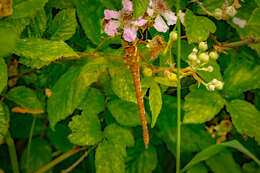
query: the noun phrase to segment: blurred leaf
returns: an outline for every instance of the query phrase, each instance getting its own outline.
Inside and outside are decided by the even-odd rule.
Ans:
[[[24,86],[19,86],[17,87],[12,89],[8,92],[7,99],[12,101],[16,103],[17,105],[21,105],[21,106],[30,110],[44,110],[43,104],[41,102],[37,96],[34,90],[31,89]]]
[[[149,101],[150,107],[152,114],[152,122],[151,126],[152,128],[154,127],[160,112],[162,107],[162,101],[161,90],[157,83],[153,82],[149,85],[151,85],[149,92]]]
[[[255,106],[248,102],[243,100],[231,100],[233,101],[227,103],[227,109],[231,116],[232,120],[232,121],[239,133],[240,132],[242,134],[246,134],[251,137],[255,137],[255,138],[259,145],[260,143],[260,129],[259,125],[260,121],[260,111],[255,108]]]
[[[139,116],[139,112],[137,104],[120,100],[113,100],[108,103],[108,108],[111,113],[118,123],[125,126],[129,126],[133,127],[136,126],[141,125],[141,121]]]
[[[76,30],[77,23],[76,18],[75,9],[66,9],[61,11],[55,16],[55,17],[48,31],[51,40],[62,40],[64,41],[69,39],[75,34]]]
[[[115,148],[119,151],[122,156],[126,157],[126,147],[133,147],[135,143],[134,137],[133,136],[131,132],[126,128],[120,127],[119,125],[113,124],[111,124],[107,126],[104,131],[104,137],[114,144]]]
[[[121,68],[120,71],[120,73],[118,73],[118,71],[113,75],[112,76],[112,88],[116,95],[122,99],[123,100],[130,102],[137,103],[136,95],[133,80],[131,74],[129,70],[125,68]]]
[[[148,5],[150,1],[151,0],[133,0],[133,1],[134,17],[137,18],[143,15],[147,10]]]
[[[54,129],[55,124],[61,120],[62,120],[69,116],[79,105],[86,94],[88,89],[89,84],[90,85],[98,79],[100,73],[96,72],[91,72],[82,74],[83,71],[89,69],[93,68],[94,64],[89,63],[84,66],[76,66],[78,65],[73,66],[64,74],[59,79],[51,90],[52,92],[52,96],[48,99],[47,108],[51,127]],[[59,105],[58,107],[56,106]]]
[[[225,2],[225,0],[204,0],[203,2],[203,6],[209,11],[213,13],[216,8],[220,8],[220,10]],[[200,8],[198,8],[198,12],[201,14],[207,14]]]
[[[17,33],[16,33],[14,28],[7,23],[0,23],[0,57],[6,56],[12,53],[15,47],[17,37]]]
[[[232,152],[228,150],[224,150],[219,153],[213,156],[207,160],[206,159],[206,163],[214,173],[242,173],[240,166],[236,163],[232,155]]]
[[[47,141],[43,139],[39,138],[35,138],[37,139],[33,139],[31,144],[30,155],[28,164],[27,166],[27,156],[28,148],[25,149],[22,155],[21,160],[21,168],[23,171],[24,172],[32,172],[36,171],[44,166],[52,160],[52,157],[51,148]],[[49,171],[45,171],[48,173],[52,172],[51,170],[47,170]],[[28,169],[27,167],[28,166]]]
[[[75,7],[77,0],[48,0],[48,7],[56,8],[60,9],[73,8]]]
[[[198,43],[199,42],[207,40],[207,37],[208,39],[210,33],[214,33],[216,31],[216,27],[214,23],[209,19],[206,17],[200,16],[196,16],[189,10],[188,9],[185,13],[185,28],[189,44],[194,42]]]
[[[103,111],[104,111],[105,98],[103,94],[97,89],[93,88],[90,87],[85,97],[82,101],[80,105],[79,104],[79,109],[81,109],[88,114],[96,114],[96,115]]]
[[[18,34],[16,35],[20,36],[22,32],[23,32],[27,25],[28,27],[29,23],[30,25],[31,19],[30,17],[24,17],[26,18],[22,18],[16,19],[8,18],[4,20],[0,21],[0,23],[5,25],[7,24],[11,25],[14,29],[14,31]]]
[[[84,30],[88,38],[96,45],[98,45],[100,39],[101,31],[101,25],[100,23],[101,17],[103,13],[103,9],[102,5],[99,1],[85,0],[84,1],[80,0],[78,0],[76,5],[77,9],[77,13],[79,18],[80,23]]]
[[[27,39],[22,39],[18,41],[16,46],[15,53],[16,54],[20,56],[22,56],[34,62],[39,62],[37,61],[47,63],[43,65],[46,65],[54,61],[63,57],[70,57],[68,56],[78,57],[78,56],[67,44],[62,41],[52,41],[43,39],[29,38]]]
[[[33,17],[39,9],[43,8],[45,4],[46,4],[48,0],[24,0],[19,3],[15,5],[14,4],[13,10],[13,14],[9,17],[13,19],[28,17]]]
[[[200,163],[190,168],[187,172],[188,173],[208,173],[208,169],[207,168],[204,164]]]
[[[126,173],[152,173],[155,169],[156,168],[158,163],[157,154],[156,150],[154,146],[150,144],[148,149],[143,150],[137,158],[131,163],[127,169]]]
[[[8,79],[7,68],[7,66],[4,59],[2,58],[0,58],[0,95],[5,88],[6,88]]]
[[[198,88],[196,87],[198,86],[192,86],[190,89],[190,93],[185,97],[184,108],[185,113],[183,122],[186,123],[203,123],[210,120],[223,108],[224,104],[224,100],[216,91],[214,92],[209,91],[202,87]]]
[[[4,138],[8,131],[10,118],[9,110],[7,106],[3,103],[0,103],[0,145],[4,142]]]
[[[73,117],[71,123],[70,121],[69,126],[72,131],[72,132],[68,137],[71,142],[72,143],[80,146],[84,146],[93,145],[100,141],[101,141],[102,137],[101,126],[98,118],[96,114],[88,114],[84,112],[83,111],[82,115],[77,115]]]
[[[120,152],[112,142],[108,141],[103,141],[103,142],[99,144],[97,150],[96,148],[95,161],[96,173],[124,173],[125,171],[125,166],[124,159]]]
[[[232,148],[236,149],[241,152],[245,154],[251,158],[259,165],[260,165],[260,161],[249,151],[242,145],[237,141],[235,140],[233,140],[228,142],[212,145],[211,146],[207,148],[195,155],[191,161],[180,171],[183,172],[184,172],[192,167],[197,164],[208,159],[224,150],[226,150],[226,148]]]
[[[242,92],[253,89],[258,88],[260,88],[260,72],[259,74],[260,69],[260,65],[254,62],[251,62],[245,59],[241,59],[241,60],[236,61],[236,63],[231,63],[226,70],[224,74],[224,85],[223,92],[225,96],[230,97],[235,97],[239,96]]]
[[[169,80],[168,78],[164,77],[156,77],[152,78],[155,79],[153,80],[160,84],[163,85],[167,86],[176,87],[177,85],[177,81]]]
[[[243,169],[244,173],[260,173],[260,167],[259,165],[258,167],[256,163],[252,161],[252,162],[247,163],[243,164]]]
[[[44,8],[43,8],[39,10],[38,10],[34,18],[30,24],[28,28],[28,36],[30,37],[41,38],[47,27],[47,18]]]
[[[49,128],[47,132],[47,136],[48,138],[55,147],[56,148],[60,151],[62,152],[66,152],[72,149],[73,145],[68,139],[67,137],[70,133],[71,132],[69,128],[66,126],[62,124],[57,124],[55,131],[54,131]]]

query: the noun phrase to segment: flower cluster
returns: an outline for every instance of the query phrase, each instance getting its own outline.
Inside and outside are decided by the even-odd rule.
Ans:
[[[150,0],[150,1],[146,14],[145,14],[137,19],[134,19],[133,14],[133,6],[132,1],[128,0],[122,0],[123,8],[119,11],[110,10],[106,9],[104,12],[105,19],[106,23],[104,31],[107,35],[112,36],[123,34],[123,39],[128,42],[132,42],[136,39],[137,35],[136,33],[139,27],[142,27],[148,24],[148,21],[153,21],[154,17],[155,18],[154,23],[153,25],[156,30],[160,32],[165,32],[169,29],[168,25],[172,25],[176,24],[177,18],[175,14],[171,11],[166,3],[162,0]],[[164,18],[167,22],[167,25],[164,20]],[[123,30],[123,33],[120,33],[121,30]]]
[[[206,86],[209,91],[214,91],[215,89],[220,90],[224,89],[223,88],[224,83],[216,79],[213,79],[213,80],[209,82]]]

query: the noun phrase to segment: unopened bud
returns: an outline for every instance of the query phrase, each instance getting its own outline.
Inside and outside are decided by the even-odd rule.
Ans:
[[[201,53],[199,56],[199,58],[202,62],[207,63],[208,63],[209,59],[209,55],[206,53]]]
[[[232,6],[228,6],[227,8],[226,6],[225,12],[228,16],[233,17],[237,14],[237,13],[236,9]]]
[[[214,68],[212,66],[208,66],[207,71],[209,72],[213,72]]]
[[[193,51],[192,52],[196,54],[198,51],[198,49],[197,48],[193,48]]]
[[[217,81],[216,85],[215,83],[215,87],[219,90],[222,90],[223,88],[224,83],[220,81]]]
[[[171,41],[176,41],[178,37],[178,35],[176,31],[172,31],[170,34],[170,37]]]
[[[195,53],[191,53],[190,55],[189,53],[188,59],[192,61],[198,60],[197,59],[197,55]]]
[[[213,51],[209,53],[210,58],[215,60],[218,59],[219,56],[217,52],[215,51]]]
[[[222,18],[222,10],[220,8],[216,8],[213,14],[214,16],[217,20],[221,20]]]
[[[206,51],[208,48],[208,46],[206,42],[200,42],[199,45],[199,49],[203,51]]]
[[[151,68],[145,67],[144,66],[143,72],[144,76],[151,77],[153,73]]]
[[[215,89],[215,85],[211,84],[210,83],[207,87],[209,91],[214,91]]]

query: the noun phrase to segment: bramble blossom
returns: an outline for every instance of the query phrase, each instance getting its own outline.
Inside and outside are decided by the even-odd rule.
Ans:
[[[174,12],[172,12],[164,1],[165,0],[150,0],[150,2],[147,10],[147,14],[151,17],[153,17],[154,13],[154,11],[157,15],[155,19],[155,21],[154,26],[157,31],[161,32],[165,32],[168,30],[168,26],[166,25],[172,25],[176,24],[177,20],[177,17]],[[167,24],[166,24],[162,17],[163,16],[166,20],[167,22]]]
[[[106,20],[109,20],[104,29],[105,33],[110,36],[114,36],[118,34],[118,30],[122,24],[124,28],[123,35],[124,40],[130,42],[134,41],[136,38],[137,27],[140,27],[146,24],[147,22],[148,21],[141,16],[136,20],[133,20],[133,6],[131,1],[129,0],[124,0],[122,1],[123,7],[123,9],[119,11],[109,10],[104,10],[104,15]]]

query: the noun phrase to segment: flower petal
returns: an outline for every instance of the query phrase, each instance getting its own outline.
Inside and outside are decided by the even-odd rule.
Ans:
[[[142,26],[146,24],[147,22],[147,20],[142,18],[144,17],[142,16],[141,15],[138,19],[130,23],[135,25],[138,26]]]
[[[117,28],[121,27],[120,26],[120,22],[116,21],[111,21],[113,20],[109,21],[106,25],[104,30],[107,35],[114,36],[118,33]]]
[[[154,12],[153,8],[152,10],[152,5],[153,1],[151,0],[150,1],[147,9],[147,13],[151,18]]]
[[[131,27],[124,27],[124,31],[123,36],[124,40],[130,42],[134,41],[136,38],[136,29]]]
[[[169,10],[165,10],[162,15],[164,16],[167,21],[168,26],[169,25],[173,25],[176,24],[177,20],[177,17],[174,12],[173,12]]]
[[[235,17],[232,19],[232,22],[239,26],[240,28],[244,28],[247,22],[248,21]]]
[[[108,9],[104,10],[104,16],[106,17],[104,18],[108,20],[112,18],[117,19],[118,19],[119,15],[119,12],[112,10],[106,10]]]
[[[157,31],[160,32],[166,32],[168,29],[168,27],[161,16],[159,15],[158,14],[155,20],[154,26]]]
[[[128,11],[132,12],[133,10],[133,5],[131,1],[129,0],[124,0],[122,1],[123,7],[123,11]]]
[[[185,13],[180,10],[179,11],[179,15],[181,23],[184,25],[184,23]]]

